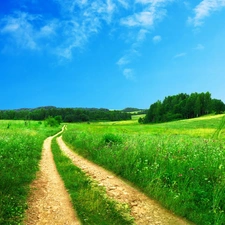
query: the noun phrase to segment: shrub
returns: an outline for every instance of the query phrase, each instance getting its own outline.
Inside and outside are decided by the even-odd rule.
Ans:
[[[111,147],[111,145],[120,144],[122,143],[122,138],[120,136],[110,133],[108,133],[103,136],[103,140],[104,144],[110,145]]]
[[[46,119],[45,120],[45,125],[48,126],[49,125],[51,127],[56,127],[60,125],[59,118],[54,117],[54,118],[50,116]]]

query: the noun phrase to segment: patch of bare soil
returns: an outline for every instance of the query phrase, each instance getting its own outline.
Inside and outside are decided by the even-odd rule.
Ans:
[[[75,165],[79,167],[87,174],[99,183],[100,186],[105,186],[108,195],[117,201],[128,204],[131,208],[131,214],[134,218],[136,224],[145,225],[183,225],[192,224],[176,216],[170,212],[162,208],[159,204],[145,196],[145,195],[129,185],[125,182],[114,175],[110,172],[95,164],[87,160],[75,153],[70,149],[66,145],[63,141],[61,136],[57,140],[57,141],[62,151],[72,160]]]
[[[28,201],[28,209],[26,213],[26,217],[24,223],[27,225],[79,225],[80,223],[77,218],[74,211],[71,203],[70,198],[58,173],[54,162],[53,157],[51,150],[51,141],[54,136],[46,139],[43,146],[42,157],[40,164],[40,171],[38,172],[37,179],[32,183],[31,188],[31,194]]]

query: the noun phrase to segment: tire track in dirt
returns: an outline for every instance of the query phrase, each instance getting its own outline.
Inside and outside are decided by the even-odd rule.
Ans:
[[[64,126],[62,131],[55,135],[47,138],[44,142],[43,147],[42,154],[42,158],[40,162],[40,170],[37,175],[37,179],[32,183],[31,188],[31,194],[28,201],[28,208],[26,212],[26,217],[24,223],[27,225],[79,225],[80,223],[76,216],[69,196],[64,186],[64,184],[58,173],[54,162],[53,157],[51,150],[51,142],[54,137],[59,134],[63,132]]]
[[[108,195],[114,199],[119,202],[128,204],[131,208],[131,214],[134,218],[136,224],[141,225],[185,225],[192,224],[183,219],[176,216],[170,212],[162,208],[159,204],[154,201],[150,199],[145,195],[129,185],[114,175],[110,172],[95,164],[85,159],[74,152],[68,148],[66,144],[63,142],[62,137],[58,137],[57,141],[62,151],[71,159],[74,164],[80,168],[91,177],[99,183],[99,186],[105,186]]]

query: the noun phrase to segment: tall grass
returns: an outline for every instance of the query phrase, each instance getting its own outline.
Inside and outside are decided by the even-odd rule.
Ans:
[[[29,185],[35,177],[36,172],[38,169],[38,163],[41,157],[42,146],[44,140],[47,136],[56,132],[61,128],[47,128],[42,123],[34,122],[25,123],[24,121],[0,121],[0,192],[0,224],[9,225],[19,225],[23,219],[25,209],[28,207],[26,203],[29,190]]]
[[[141,126],[136,124],[129,124],[125,125],[121,123],[113,124],[83,124],[71,125],[63,135],[64,140],[72,146],[80,154],[113,171],[120,176],[130,181],[135,185],[143,190],[149,196],[157,200],[163,205],[177,214],[182,216],[198,224],[225,224],[225,168],[224,164],[225,158],[225,145],[224,141],[211,139],[218,126],[221,124],[222,119],[221,115],[216,117],[209,117],[163,124]],[[202,133],[197,132],[201,130]]]
[[[124,225],[133,224],[133,220],[129,214],[128,208],[109,199],[106,194],[106,191],[95,183],[79,168],[74,165],[68,157],[63,154],[56,142],[56,139],[53,139],[52,145],[52,149],[57,169],[59,172],[71,197],[73,206],[76,210],[80,220],[83,225],[108,225],[113,225],[122,224]]]

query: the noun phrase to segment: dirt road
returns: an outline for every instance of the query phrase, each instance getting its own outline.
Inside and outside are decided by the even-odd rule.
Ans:
[[[80,223],[77,218],[71,204],[69,196],[64,186],[64,184],[57,171],[56,168],[51,150],[51,142],[54,136],[46,139],[43,146],[42,158],[40,164],[40,170],[38,173],[37,178],[32,184],[31,188],[32,192],[28,202],[28,209],[26,215],[25,224],[28,225],[79,225]]]

